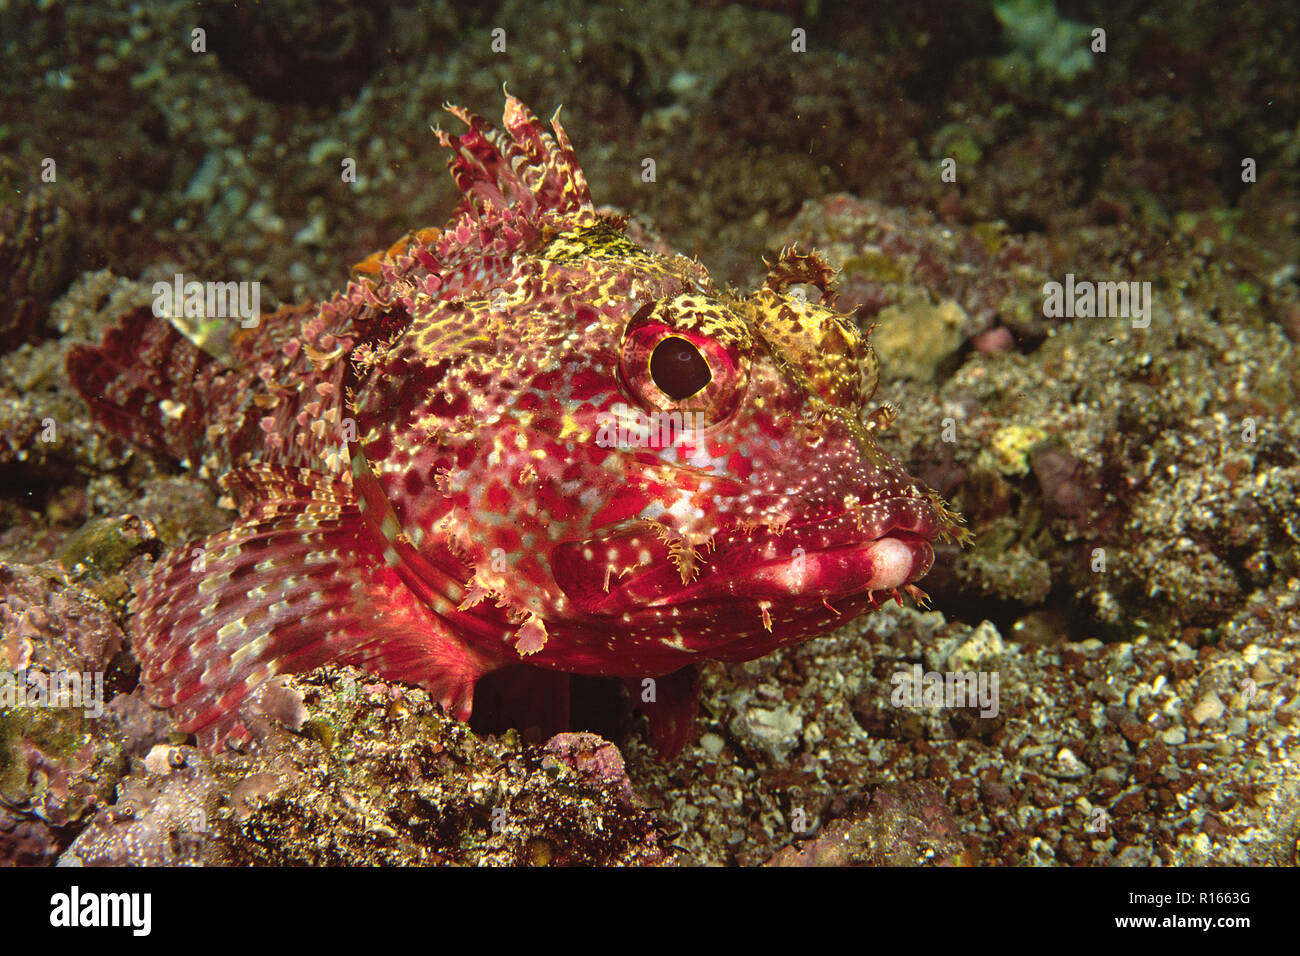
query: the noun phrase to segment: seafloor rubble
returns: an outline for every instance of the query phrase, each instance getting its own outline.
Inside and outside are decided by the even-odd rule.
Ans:
[[[71,709],[0,710],[0,862],[26,864],[174,863],[1295,864],[1300,832],[1300,354],[1298,123],[1293,14],[1265,2],[1227,15],[1212,5],[1112,4],[1108,57],[1067,75],[1034,51],[1099,16],[1085,4],[1033,4],[1038,39],[1001,29],[995,4],[937,3],[922,23],[901,3],[808,12],[802,4],[661,4],[646,12],[574,3],[279,5],[240,27],[226,4],[201,4],[212,52],[192,52],[188,4],[8,5],[0,14],[5,39],[0,218],[0,668],[102,672],[108,708],[98,720]],[[254,753],[205,757],[137,697],[125,612],[135,581],[160,552],[229,522],[210,485],[98,431],[63,375],[63,356],[177,271],[263,280],[271,301],[327,293],[354,262],[408,230],[444,220],[453,192],[426,127],[445,98],[494,116],[503,81],[541,111],[559,101],[597,199],[626,208],[724,278],[749,279],[787,242],[824,251],[881,355],[884,397],[902,411],[884,441],[967,516],[974,543],[945,553],[925,583],[935,610],[883,608],[831,635],[755,663],[706,666],[699,739],[673,762],[658,762],[629,718],[594,736],[480,738],[438,713],[420,691],[329,668],[269,687],[252,706],[264,741]],[[1043,284],[1066,276],[1152,283],[1151,319],[1044,317]],[[919,664],[925,671],[978,670],[999,675],[998,712],[894,704],[895,676]],[[807,28],[810,53],[791,55],[793,28]],[[344,186],[337,167],[351,156],[362,176]],[[940,159],[957,159],[957,184],[938,177]],[[41,183],[42,160],[57,157],[58,181]],[[1242,156],[1258,161],[1258,181],[1242,182]],[[495,26],[507,28],[507,51],[491,49]]]

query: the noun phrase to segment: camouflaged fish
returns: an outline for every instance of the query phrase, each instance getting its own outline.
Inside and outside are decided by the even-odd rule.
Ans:
[[[659,680],[649,714],[653,739],[669,754],[688,740],[697,703],[693,667],[702,660],[748,660],[834,628],[885,598],[900,598],[930,569],[936,537],[960,534],[958,516],[876,445],[894,410],[868,406],[877,384],[876,357],[850,317],[835,310],[831,271],[818,257],[785,250],[759,289],[745,296],[718,287],[699,263],[680,255],[656,253],[629,239],[622,218],[597,210],[557,114],[549,132],[519,101],[507,95],[503,131],[461,108],[446,107],[469,128],[457,137],[436,131],[463,199],[447,228],[418,231],[359,265],[347,289],[322,304],[279,309],[233,337],[234,362],[220,362],[148,310],[125,316],[98,348],[77,348],[68,359],[70,378],[107,426],[220,479],[242,516],[232,528],[163,557],[134,598],[132,634],[147,698],[212,747],[250,739],[239,705],[262,680],[335,661],[427,688],[453,715],[468,719],[479,680],[505,669]],[[537,709],[549,706],[543,680],[513,693]]]

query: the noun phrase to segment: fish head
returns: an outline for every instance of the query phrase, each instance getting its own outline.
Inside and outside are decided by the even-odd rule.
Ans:
[[[420,553],[419,587],[446,617],[445,605],[493,623],[481,636],[536,664],[574,672],[623,676],[666,673],[702,658],[749,659],[830,629],[885,597],[924,596],[913,584],[930,570],[936,537],[962,534],[957,514],[879,446],[878,433],[894,416],[891,406],[872,406],[879,374],[875,355],[854,316],[836,311],[832,271],[819,257],[783,249],[760,287],[746,295],[718,287],[695,260],[630,240],[625,220],[597,211],[584,199],[523,220],[505,209],[503,195],[582,195],[582,188],[496,188],[475,179],[475,216],[440,234],[437,248],[403,247],[404,270],[438,259],[438,281],[406,273],[388,285],[414,291],[399,301],[410,322],[374,353],[356,390],[359,437],[353,452],[374,475],[394,513],[390,529]],[[474,140],[461,139],[456,163],[479,161],[504,139],[474,119]],[[518,144],[550,143],[525,124]],[[492,253],[463,253],[476,242]],[[538,169],[564,168],[564,156]],[[472,621],[458,629],[478,635]]]
[[[547,563],[568,614],[618,632],[607,653],[616,663],[592,661],[593,669],[614,666],[651,672],[696,656],[745,660],[822,632],[901,590],[924,598],[914,584],[932,567],[936,537],[962,534],[959,517],[935,494],[878,445],[877,434],[893,418],[893,408],[873,406],[879,363],[852,316],[835,310],[830,271],[819,258],[786,250],[760,288],[746,296],[714,289],[705,274],[683,282],[683,289],[627,304],[620,323],[607,323],[598,367],[613,378],[599,396],[574,410],[590,470],[572,487],[584,517],[552,538]]]

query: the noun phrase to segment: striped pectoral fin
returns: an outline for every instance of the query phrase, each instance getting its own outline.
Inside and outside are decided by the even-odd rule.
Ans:
[[[421,685],[455,715],[468,717],[475,683],[492,665],[454,635],[443,620],[427,608],[384,561],[354,503],[343,501],[323,475],[317,492],[303,482],[303,472],[285,471],[283,489],[292,493],[313,495],[292,511],[285,496],[272,509],[259,509],[229,530],[171,553],[156,566],[133,604],[133,647],[142,665],[146,698],[155,705],[172,709],[179,730],[195,734],[214,750],[227,741],[245,742],[252,736],[239,708],[254,688],[273,675],[299,673],[328,662],[353,664],[379,676]],[[264,484],[272,474],[264,469],[259,479]]]

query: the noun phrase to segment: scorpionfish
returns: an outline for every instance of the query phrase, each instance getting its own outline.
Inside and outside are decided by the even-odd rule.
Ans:
[[[78,346],[67,359],[70,377],[104,426],[219,480],[240,517],[231,528],[162,556],[132,598],[131,637],[147,701],[171,709],[177,727],[212,748],[251,740],[245,698],[266,679],[337,662],[426,688],[452,715],[468,720],[479,681],[495,672],[525,673],[501,696],[556,714],[554,682],[573,674],[621,677],[636,689],[660,753],[673,754],[689,739],[697,704],[696,664],[706,660],[745,661],[837,627],[884,598],[925,597],[913,583],[930,569],[936,538],[962,535],[959,516],[876,443],[895,410],[870,407],[879,369],[872,349],[850,315],[835,311],[834,272],[817,256],[785,248],[749,295],[718,287],[698,261],[631,238],[626,218],[598,209],[556,112],[549,129],[507,92],[502,130],[460,107],[445,107],[468,128],[457,136],[435,129],[462,198],[446,228],[418,230],[357,266],[345,289],[323,303],[284,307],[235,332],[225,359],[207,353],[165,317],[143,308],[120,318],[98,347]]]

